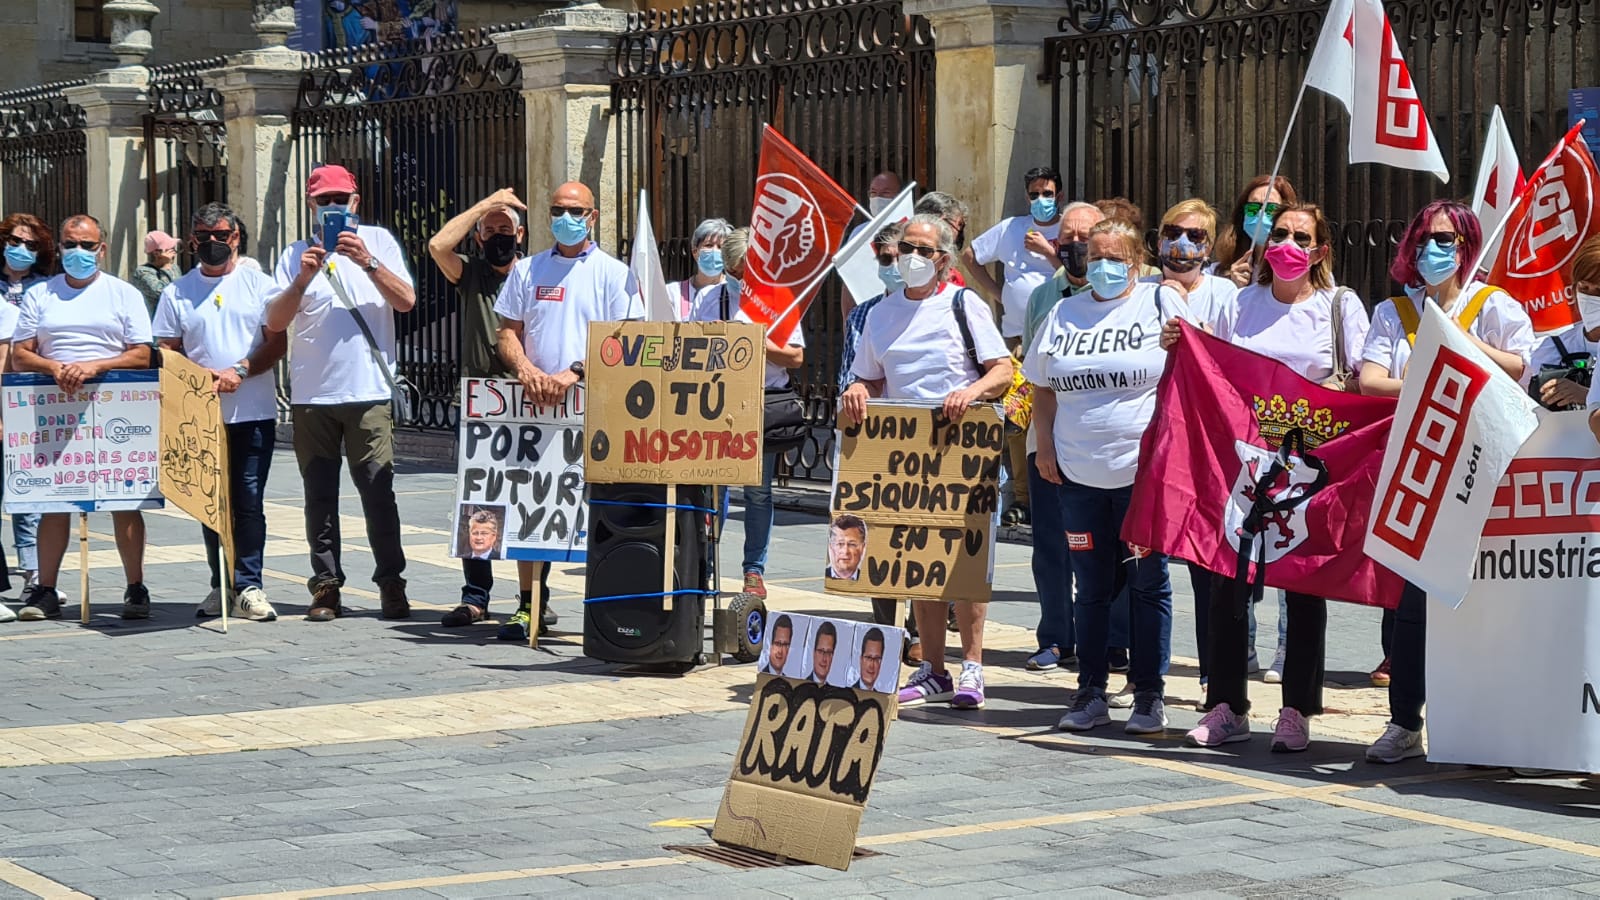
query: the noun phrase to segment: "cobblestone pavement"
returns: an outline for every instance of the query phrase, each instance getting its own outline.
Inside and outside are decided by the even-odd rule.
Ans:
[[[399,479],[416,617],[400,624],[379,620],[356,496],[346,487],[347,603],[361,610],[331,625],[303,622],[307,570],[293,457],[279,453],[269,494],[268,591],[284,618],[274,623],[235,622],[226,635],[192,617],[207,580],[197,527],[174,511],[150,515],[149,575],[156,615],[141,624],[116,619],[121,579],[105,516],[92,519],[93,622],[12,623],[0,629],[0,898],[42,896],[522,896],[616,889],[646,896],[739,890],[742,896],[926,895],[971,898],[1033,894],[1104,896],[1454,896],[1483,893],[1600,894],[1600,834],[1592,783],[1412,762],[1376,768],[1358,760],[1382,722],[1383,696],[1365,683],[1379,655],[1376,611],[1331,604],[1328,714],[1315,722],[1311,752],[1272,756],[1265,736],[1215,752],[1182,747],[1181,734],[1197,720],[1192,606],[1185,574],[1176,569],[1175,659],[1169,685],[1172,725],[1166,736],[1133,739],[1114,727],[1071,738],[1053,731],[1073,675],[1025,673],[1035,615],[1026,547],[1001,546],[986,659],[990,703],[985,711],[907,710],[891,732],[858,843],[875,853],[843,873],[811,866],[739,870],[665,849],[706,842],[755,676],[751,666],[709,667],[679,678],[629,676],[580,656],[581,568],[560,567],[553,578],[561,626],[536,649],[494,641],[492,626],[445,631],[436,620],[459,596],[458,566],[445,555],[452,474],[411,470]],[[780,512],[769,571],[773,608],[864,615],[862,604],[823,595],[816,574],[825,527],[813,516]],[[1270,730],[1277,688],[1256,683],[1258,732]],[[1265,608],[1259,645],[1270,660],[1277,611]],[[737,512],[722,553],[736,569],[740,538]],[[62,576],[75,609],[77,571]]]

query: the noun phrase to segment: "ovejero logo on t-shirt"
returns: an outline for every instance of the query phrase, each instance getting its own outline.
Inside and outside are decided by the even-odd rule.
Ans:
[[[151,426],[147,425],[136,425],[121,417],[115,417],[107,421],[103,428],[103,436],[115,443],[121,444],[126,443],[133,438],[148,436],[153,433]]]

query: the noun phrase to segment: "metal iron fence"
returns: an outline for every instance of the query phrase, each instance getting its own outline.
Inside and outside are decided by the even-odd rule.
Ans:
[[[306,172],[317,163],[336,163],[350,169],[361,187],[361,220],[387,228],[403,247],[418,295],[415,310],[397,318],[399,367],[416,392],[411,420],[398,424],[438,431],[457,429],[461,340],[456,293],[427,255],[427,242],[453,216],[499,188],[510,186],[523,194],[526,178],[521,67],[516,58],[499,53],[489,35],[526,25],[507,24],[490,29],[457,33],[435,39],[386,43],[325,52],[308,59],[291,122],[296,170]],[[310,212],[302,197],[292,196],[301,236],[310,232]]]
[[[1209,199],[1227,214],[1247,179],[1270,170],[1326,12],[1325,0],[1097,0],[1072,4],[1059,21],[1061,35],[1045,39],[1045,78],[1053,83],[1053,155],[1074,198],[1129,197],[1153,223],[1168,205],[1191,195]],[[1453,178],[1446,186],[1430,175],[1348,162],[1348,115],[1337,102],[1309,89],[1288,143],[1282,170],[1305,200],[1320,203],[1337,226],[1336,274],[1371,302],[1399,292],[1386,273],[1404,223],[1430,199],[1469,194],[1492,105],[1501,104],[1525,165],[1532,167],[1567,129],[1567,89],[1600,83],[1600,0],[1457,2],[1390,0],[1384,4]]]
[[[0,93],[0,199],[4,213],[25,212],[38,216],[53,228],[69,216],[87,209],[87,167],[84,110],[66,99],[61,90],[86,83],[75,81]]]
[[[770,123],[848,189],[862,194],[874,173],[888,169],[931,190],[935,171],[932,105],[934,84],[933,28],[925,19],[905,15],[900,0],[741,0],[703,4],[669,13],[634,13],[616,51],[611,108],[619,123],[615,198],[624,253],[631,237],[639,188],[649,191],[653,227],[668,278],[692,275],[691,233],[700,219],[717,216],[744,223],[752,206],[762,122]],[[803,322],[807,341],[806,364],[796,384],[814,428],[813,438],[789,457],[788,464],[801,478],[831,478],[832,425],[842,321],[838,281],[830,278]]]
[[[150,107],[143,120],[147,194],[147,228],[163,230],[179,238],[184,270],[196,265],[184,240],[193,211],[208,202],[227,202],[226,124],[222,119],[222,95],[206,84],[204,72],[225,65],[225,57],[209,59],[153,68],[148,92]],[[260,223],[245,223],[248,233]]]

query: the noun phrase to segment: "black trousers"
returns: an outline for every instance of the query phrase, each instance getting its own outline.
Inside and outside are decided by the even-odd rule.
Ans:
[[[1221,703],[1227,703],[1235,714],[1245,714],[1251,708],[1247,690],[1248,624],[1249,585],[1231,577],[1213,574],[1210,587],[1208,651],[1209,674],[1205,706],[1208,710]],[[1306,717],[1322,713],[1322,689],[1325,673],[1326,599],[1290,591],[1287,595],[1287,627],[1281,705],[1295,709]]]
[[[462,559],[462,568],[465,583],[462,590],[461,602],[487,610],[494,584],[493,564],[490,560],[470,559]],[[538,587],[541,612],[548,605],[549,599],[548,574],[551,564],[547,561],[535,562],[535,579]]]
[[[1395,612],[1390,658],[1391,680],[1388,691],[1392,723],[1413,731],[1422,730],[1426,688],[1425,673],[1427,599],[1424,590],[1406,582]]]
[[[907,621],[903,623],[897,623],[893,621],[895,605],[897,601],[892,599],[875,598],[871,600],[873,623],[880,625],[899,626],[903,625],[909,632],[910,637],[914,638],[918,637],[914,616],[910,615],[910,602],[905,600],[907,607]]]

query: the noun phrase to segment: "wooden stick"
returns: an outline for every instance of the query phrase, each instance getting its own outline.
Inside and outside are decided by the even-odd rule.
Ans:
[[[663,610],[670,613],[673,609],[674,571],[674,546],[676,542],[676,520],[678,511],[675,507],[678,494],[677,485],[666,485],[666,513],[663,546],[663,586],[662,590]]]
[[[539,644],[539,632],[542,625],[542,606],[536,604],[536,598],[542,595],[541,585],[546,583],[553,562],[546,564],[543,578],[536,578],[530,598],[529,649],[537,649]],[[518,570],[518,579],[519,605],[520,607],[520,569]]]
[[[80,605],[81,623],[87,625],[90,621],[89,572],[89,535],[88,514],[80,511]]]
[[[219,564],[222,569],[222,577],[221,581],[223,592],[221,606],[221,629],[223,634],[228,634],[229,616],[229,610],[235,587],[234,575],[226,547],[219,532],[218,536],[219,550]]]

